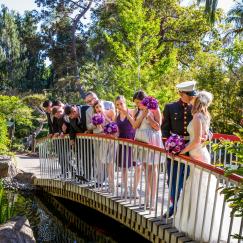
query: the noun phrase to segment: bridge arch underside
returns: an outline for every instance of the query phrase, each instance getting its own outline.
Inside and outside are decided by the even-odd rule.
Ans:
[[[118,197],[113,196],[108,193],[98,191],[87,186],[59,180],[47,179],[36,179],[34,183],[38,190],[41,190],[54,196],[64,198],[81,204],[87,206],[100,212],[123,224],[129,228],[152,242],[164,243],[175,242],[181,243],[184,242],[194,242],[178,231],[176,228],[172,226],[172,220],[167,221],[160,217],[151,215],[148,210],[144,211],[144,209],[125,200]]]

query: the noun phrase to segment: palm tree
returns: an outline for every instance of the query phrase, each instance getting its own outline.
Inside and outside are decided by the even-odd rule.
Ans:
[[[243,0],[241,0],[241,4],[240,2],[237,2],[233,8],[228,12],[228,16],[226,20],[229,23],[233,23],[234,27],[231,31],[230,34],[237,35],[241,35],[243,32]]]
[[[205,12],[207,15],[210,22],[213,23],[215,22],[215,15],[218,3],[218,0],[197,0],[198,5],[202,3],[205,3]]]

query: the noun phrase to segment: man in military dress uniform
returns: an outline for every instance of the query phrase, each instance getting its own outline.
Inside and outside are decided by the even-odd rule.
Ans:
[[[190,103],[194,95],[195,97],[197,93],[195,89],[196,82],[194,81],[187,81],[176,85],[179,92],[180,97],[179,101],[167,104],[166,105],[163,112],[163,119],[161,128],[162,130],[162,134],[163,138],[169,138],[172,133],[177,134],[184,137],[186,144],[189,140],[189,135],[187,131],[187,127],[192,119],[192,113],[191,115],[192,106]],[[174,160],[172,176],[171,195],[171,204],[168,214],[170,218],[173,214],[175,205],[174,204],[176,192],[176,182],[177,176],[178,162]],[[177,196],[177,200],[178,202],[179,195],[182,188],[185,170],[185,165],[181,163],[178,180],[179,180]],[[167,165],[168,183],[169,185],[170,178],[171,164],[171,160],[167,158]],[[187,175],[189,175],[189,169]]]

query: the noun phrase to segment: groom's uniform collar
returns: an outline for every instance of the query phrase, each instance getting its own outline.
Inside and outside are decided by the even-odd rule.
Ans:
[[[178,102],[179,102],[184,108],[192,105],[189,104],[184,102],[183,102],[180,98]]]

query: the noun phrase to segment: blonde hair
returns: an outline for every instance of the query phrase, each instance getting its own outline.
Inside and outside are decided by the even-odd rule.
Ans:
[[[201,91],[199,92],[198,92],[197,96],[194,102],[192,109],[192,113],[193,115],[197,113],[201,113],[206,116],[210,119],[210,115],[208,111],[208,108],[212,102],[213,98],[213,95],[209,92],[205,91]]]
[[[116,97],[115,100],[115,108],[116,106],[116,101],[120,100],[124,102],[126,106],[126,98],[122,95],[120,95]],[[116,117],[117,117],[119,113],[117,108],[115,109],[116,113]]]

